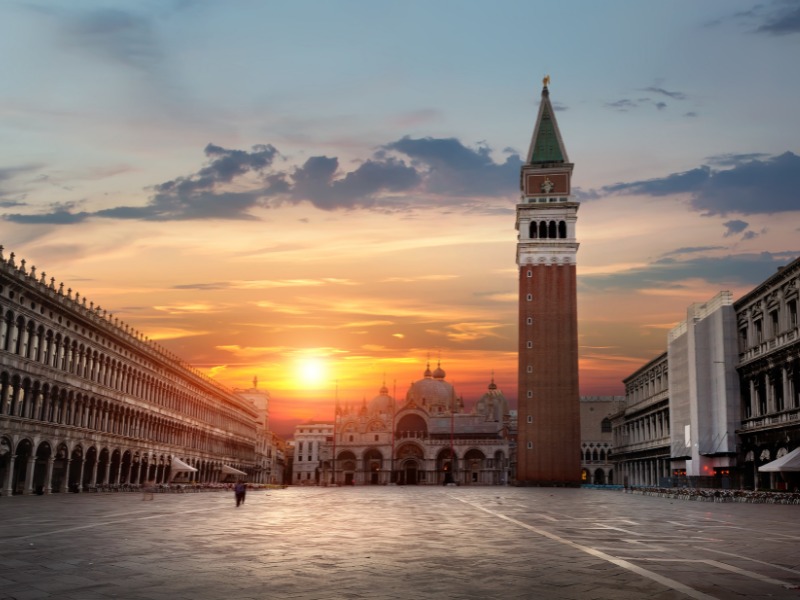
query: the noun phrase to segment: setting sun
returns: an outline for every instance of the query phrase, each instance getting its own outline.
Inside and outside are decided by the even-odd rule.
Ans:
[[[299,359],[298,364],[299,383],[301,387],[316,387],[325,382],[327,378],[327,364],[321,359],[313,357]]]

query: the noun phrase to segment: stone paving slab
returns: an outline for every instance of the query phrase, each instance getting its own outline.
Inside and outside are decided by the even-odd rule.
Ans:
[[[245,504],[236,508],[232,493],[158,494],[151,503],[132,493],[0,497],[0,599],[124,600],[406,599],[485,600],[489,599],[642,600],[769,598],[800,598],[800,506],[699,503],[597,490],[536,488],[383,486],[379,487],[305,488],[249,492]]]

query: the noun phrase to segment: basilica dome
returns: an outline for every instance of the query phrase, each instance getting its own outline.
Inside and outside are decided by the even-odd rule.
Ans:
[[[475,406],[474,412],[485,417],[487,421],[493,421],[502,422],[505,415],[509,413],[509,408],[508,403],[503,394],[498,388],[494,381],[493,375],[487,390],[478,401]]]
[[[369,414],[392,414],[395,410],[395,401],[389,394],[388,389],[385,384],[379,389],[379,394],[372,399],[369,404]]]
[[[406,397],[407,401],[413,401],[416,405],[424,408],[433,414],[447,412],[454,408],[457,410],[459,405],[453,386],[444,380],[445,373],[440,366],[432,373],[428,364],[423,378],[411,384]]]

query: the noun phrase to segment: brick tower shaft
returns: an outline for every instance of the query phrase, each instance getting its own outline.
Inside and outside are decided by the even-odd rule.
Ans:
[[[569,163],[550,100],[546,81],[527,160],[521,171],[521,197],[517,209],[516,226],[518,230],[517,261],[519,268],[519,332],[517,481],[523,484],[542,485],[580,485],[580,407],[579,400],[576,268],[577,243],[575,229],[579,204],[571,198],[571,177],[573,164]]]

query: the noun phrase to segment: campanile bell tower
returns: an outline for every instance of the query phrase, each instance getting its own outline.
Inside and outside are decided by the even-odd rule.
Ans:
[[[522,484],[541,485],[563,484],[580,485],[580,406],[579,401],[576,272],[576,257],[579,244],[576,239],[576,224],[579,205],[571,196],[571,177],[574,165],[569,161],[550,100],[549,76],[544,78],[539,110],[526,160],[521,169],[521,197],[516,209],[516,227],[518,234],[516,262],[519,268],[518,431],[517,481]]]

